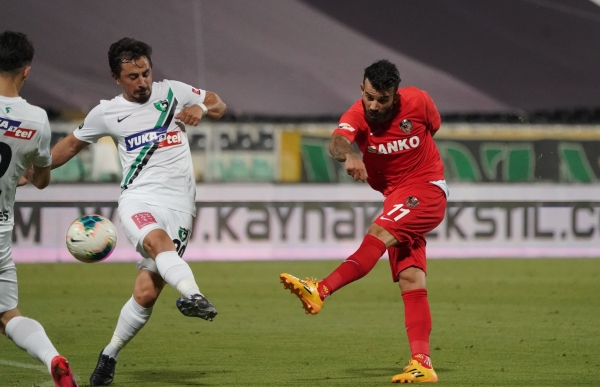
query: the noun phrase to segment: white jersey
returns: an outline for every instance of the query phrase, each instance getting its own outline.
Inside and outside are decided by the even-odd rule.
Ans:
[[[9,266],[14,266],[9,250],[4,248],[10,246],[14,221],[14,203],[17,184],[20,178],[32,164],[38,167],[48,167],[51,163],[50,145],[51,131],[46,112],[41,108],[31,105],[19,97],[12,98],[0,96],[0,243],[4,253],[0,255],[0,269]]]
[[[73,132],[74,136],[80,140],[92,143],[104,136],[111,136],[117,145],[123,174],[121,199],[130,198],[154,205],[161,206],[195,215],[195,194],[196,186],[193,172],[191,154],[184,124],[173,119],[183,108],[204,102],[206,92],[180,82],[169,80],[153,83],[151,96],[147,102],[143,104],[127,101],[121,94],[109,101],[103,100],[88,114],[83,124]]]

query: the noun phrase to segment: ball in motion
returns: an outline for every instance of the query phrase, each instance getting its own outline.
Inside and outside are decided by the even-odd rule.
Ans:
[[[109,257],[116,245],[117,239],[116,229],[113,223],[108,219],[100,215],[92,214],[94,215],[84,215],[74,220],[69,227],[66,236],[66,244],[69,251],[77,260],[87,263],[92,263],[101,261]]]

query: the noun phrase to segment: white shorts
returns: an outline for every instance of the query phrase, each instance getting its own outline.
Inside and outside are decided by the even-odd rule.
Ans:
[[[146,235],[151,231],[155,229],[162,229],[170,236],[180,257],[182,258],[191,235],[194,217],[190,214],[141,202],[133,199],[123,199],[119,201],[118,212],[119,217],[123,230],[138,252],[142,255],[143,259],[138,262],[138,270],[145,269],[158,274],[158,270],[155,262],[147,253],[143,247],[143,242]]]
[[[16,308],[18,304],[18,289],[16,269],[15,267],[0,270],[0,313],[2,313]]]

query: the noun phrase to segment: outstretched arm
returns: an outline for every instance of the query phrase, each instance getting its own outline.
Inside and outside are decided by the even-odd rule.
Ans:
[[[52,157],[52,161],[51,168],[54,169],[61,166],[67,162],[84,148],[90,143],[77,139],[72,133],[67,136],[61,140],[53,147],[51,151]]]
[[[367,177],[366,167],[363,162],[361,156],[352,149],[350,141],[344,136],[337,134],[333,134],[329,146],[330,153],[337,161],[344,162],[346,172],[356,180],[366,181]]]
[[[196,104],[187,107],[181,110],[179,114],[174,117],[177,119],[188,125],[197,126],[204,117],[212,121],[220,119],[226,112],[226,105],[217,94],[207,91],[203,104],[206,109],[206,113],[200,105]]]

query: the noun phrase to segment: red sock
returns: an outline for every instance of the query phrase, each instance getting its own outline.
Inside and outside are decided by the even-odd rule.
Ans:
[[[342,287],[361,278],[370,272],[386,250],[386,244],[373,235],[367,234],[364,238],[362,243],[357,251],[349,257],[327,277],[319,282],[322,286],[319,287],[319,292],[323,300],[330,294]],[[320,293],[323,286],[329,291]]]
[[[432,323],[429,304],[428,302],[426,289],[416,289],[414,290],[406,291],[402,293],[405,309],[405,324],[412,355],[412,358],[419,361],[422,365],[431,367],[431,363],[429,359],[430,352],[429,337],[432,327]],[[425,359],[419,355],[425,356]]]

